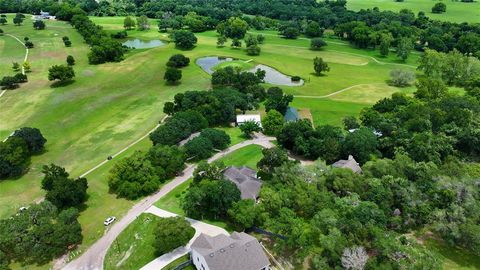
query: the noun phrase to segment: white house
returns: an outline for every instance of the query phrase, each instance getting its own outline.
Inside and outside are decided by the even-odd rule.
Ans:
[[[259,242],[253,237],[243,232],[234,232],[229,236],[222,234],[213,237],[202,233],[194,241],[191,246],[191,259],[196,269],[201,270],[269,270],[270,263]]]
[[[242,114],[236,116],[236,124],[239,125],[240,125],[248,121],[255,121],[261,128],[261,118],[260,114]]]

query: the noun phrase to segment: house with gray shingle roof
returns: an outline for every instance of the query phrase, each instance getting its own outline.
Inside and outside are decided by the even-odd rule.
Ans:
[[[352,170],[355,173],[362,173],[362,169],[361,168],[352,155],[349,155],[347,160],[340,160],[332,164],[333,167],[340,168],[344,168]]]
[[[201,270],[268,270],[270,265],[269,259],[264,252],[260,243],[253,237],[243,232],[234,232],[229,236],[222,234],[213,237],[202,233],[194,241],[191,246],[191,259],[196,269]]]
[[[230,166],[224,170],[223,174],[226,179],[232,182],[237,186],[241,193],[241,199],[252,199],[257,200],[258,196],[262,183],[257,177],[257,172],[249,167],[244,166],[240,167]]]

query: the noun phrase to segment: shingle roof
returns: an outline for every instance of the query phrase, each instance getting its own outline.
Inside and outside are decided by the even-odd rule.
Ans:
[[[361,167],[359,165],[353,157],[352,155],[349,155],[348,160],[340,160],[332,164],[333,167],[342,168],[346,168],[351,170],[356,173],[361,173],[362,171]]]
[[[224,175],[226,179],[232,182],[237,186],[241,193],[241,199],[257,199],[262,183],[256,176],[256,172],[252,169],[245,166],[239,168],[234,166],[231,166],[224,170]]]
[[[191,248],[203,256],[210,270],[222,270],[226,269],[233,270],[258,270],[270,264],[268,259],[263,250],[259,242],[253,237],[243,232],[233,232],[231,236],[227,236],[222,234],[213,237],[203,234],[203,233],[192,243]],[[212,248],[207,248],[208,245]]]

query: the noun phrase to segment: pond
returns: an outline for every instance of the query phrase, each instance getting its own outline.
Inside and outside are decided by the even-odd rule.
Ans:
[[[264,70],[266,74],[264,81],[269,84],[289,86],[300,86],[304,84],[304,80],[296,81],[292,81],[290,76],[286,75],[271,67],[264,65],[260,64],[247,71],[254,72],[258,69]],[[224,57],[211,56],[207,57],[203,57],[196,60],[196,64],[200,66],[203,70],[209,74],[212,74],[214,71],[214,67],[221,63],[230,61],[234,61],[235,59],[228,57]]]
[[[165,42],[164,42],[160,40],[146,40],[134,39],[130,39],[121,44],[130,48],[139,49],[145,49],[157,47],[165,45]]]

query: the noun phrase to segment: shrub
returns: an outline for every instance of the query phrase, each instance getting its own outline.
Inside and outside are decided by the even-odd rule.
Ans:
[[[446,12],[446,4],[442,2],[439,2],[435,4],[432,8],[432,13],[442,13]]]
[[[301,77],[299,76],[292,76],[291,79],[292,82],[299,82],[301,79]]]
[[[390,72],[390,82],[393,86],[402,87],[408,86],[412,84],[415,80],[415,74],[413,71],[396,69]]]
[[[257,45],[251,45],[247,47],[247,55],[254,56],[256,56],[260,54],[261,50],[261,48]]]
[[[172,56],[171,56],[167,64],[168,67],[176,68],[180,68],[188,66],[190,62],[190,59],[182,54],[176,54]]]
[[[323,39],[319,38],[312,38],[310,44],[310,49],[313,50],[319,50],[323,47],[327,45],[327,44]]]

